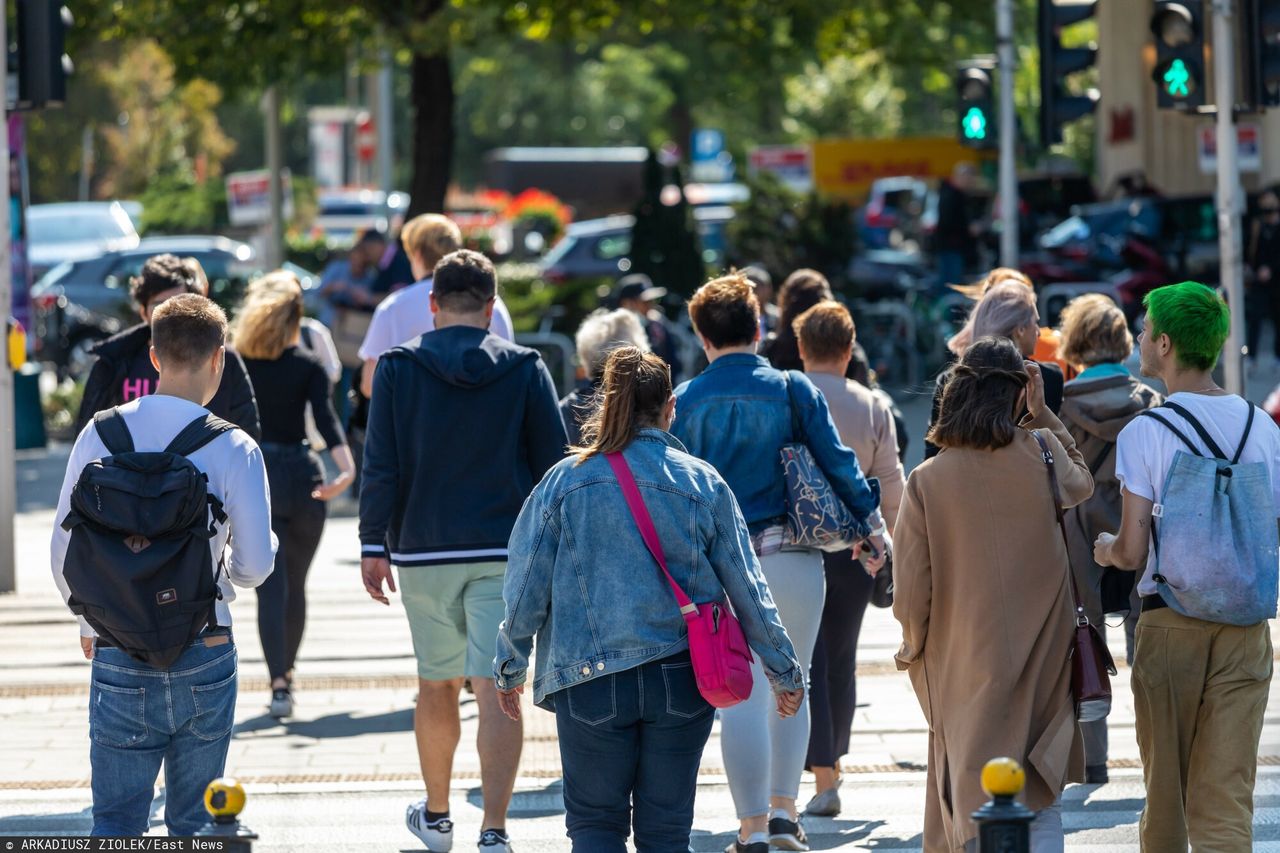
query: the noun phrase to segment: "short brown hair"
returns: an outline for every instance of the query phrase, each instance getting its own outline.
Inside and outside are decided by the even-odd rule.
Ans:
[[[178,288],[184,289],[187,293],[204,294],[207,283],[202,269],[194,259],[178,257],[168,252],[149,258],[143,265],[140,274],[130,279],[130,296],[139,307],[146,309],[158,294]]]
[[[1088,367],[1098,364],[1123,362],[1132,354],[1133,340],[1123,311],[1106,295],[1095,293],[1077,297],[1065,307],[1061,315],[1061,342],[1058,356],[1069,365]]]
[[[816,362],[831,362],[849,355],[855,336],[855,325],[847,308],[834,300],[827,300],[806,310],[792,324],[793,331],[800,344],[803,353]]]
[[[488,301],[495,298],[497,290],[496,271],[491,261],[481,253],[471,250],[463,249],[448,254],[434,267],[432,292],[440,309],[459,314],[475,313],[483,309]]]
[[[154,312],[151,324],[152,345],[163,368],[192,369],[200,366],[210,359],[217,350],[225,344],[227,329],[227,318],[222,309],[206,297],[196,294],[181,294],[165,301]]]
[[[401,231],[401,239],[407,254],[420,256],[425,266],[430,269],[435,267],[444,257],[462,248],[462,234],[457,224],[447,217],[439,214],[422,214],[406,222]]]
[[[708,340],[716,349],[748,344],[755,340],[759,327],[760,307],[751,281],[743,273],[733,273],[710,281],[697,290],[688,305],[688,313],[697,333]]]
[[[999,449],[1013,442],[1018,428],[1014,409],[1019,393],[1030,381],[1022,355],[1011,340],[1001,337],[985,337],[974,342],[945,377],[938,416],[925,439],[941,448]]]

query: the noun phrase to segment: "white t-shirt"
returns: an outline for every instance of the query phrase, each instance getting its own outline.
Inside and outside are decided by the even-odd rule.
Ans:
[[[381,302],[375,311],[358,353],[363,360],[376,359],[392,348],[408,342],[434,329],[434,320],[429,301],[433,281],[430,277],[393,293]],[[500,296],[496,298],[489,332],[514,343],[511,315]]]
[[[236,596],[232,585],[249,588],[258,587],[273,571],[277,540],[271,529],[269,490],[263,458],[258,445],[241,429],[222,434],[186,458],[208,477],[208,491],[221,501],[229,523],[220,524],[211,542],[214,575],[232,529],[236,535],[218,582],[223,597],[215,604],[218,626],[231,626],[229,604]],[[137,451],[162,451],[185,426],[209,412],[191,401],[167,395],[155,394],[141,397],[119,407]],[[60,526],[69,511],[70,494],[86,464],[110,454],[91,420],[79,435],[70,455],[59,499],[51,544],[51,563],[54,580],[66,602],[71,594],[62,573],[71,534]],[[81,618],[81,636],[94,636],[94,630]]]
[[[1123,488],[1132,494],[1159,503],[1164,489],[1165,477],[1178,450],[1189,452],[1183,442],[1164,425],[1148,417],[1135,417],[1121,432],[1117,441],[1116,474]],[[1214,396],[1184,392],[1169,395],[1168,400],[1181,406],[1192,414],[1224,453],[1234,456],[1244,432],[1249,404],[1238,396]],[[1280,508],[1280,430],[1269,415],[1255,407],[1254,418],[1249,438],[1240,458],[1243,463],[1262,463],[1267,466],[1276,507]],[[1204,455],[1211,455],[1192,426],[1176,413],[1166,408],[1158,412],[1189,438]],[[1157,594],[1156,584],[1151,578],[1156,558],[1154,547],[1149,547],[1146,570],[1139,582],[1139,593],[1144,596]]]

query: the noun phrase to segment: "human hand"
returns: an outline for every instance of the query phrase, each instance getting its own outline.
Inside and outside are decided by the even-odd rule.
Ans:
[[[804,690],[797,690],[795,691],[787,691],[776,694],[777,712],[781,718],[786,719],[795,716],[798,712],[799,708],[804,696]]]
[[[521,695],[525,692],[523,684],[509,690],[498,689],[497,693],[500,706],[504,714],[513,721],[521,721]]]
[[[1024,365],[1026,370],[1030,377],[1026,394],[1026,404],[1028,411],[1033,418],[1038,418],[1046,409],[1044,383],[1044,379],[1039,365],[1029,359]]]
[[[372,599],[389,606],[390,602],[383,588],[384,580],[391,593],[397,592],[395,582],[390,567],[389,560],[385,557],[364,557],[361,561],[361,571],[364,587]]]
[[[862,541],[855,550],[855,554],[868,574],[874,577],[885,564],[887,557],[887,549],[884,534],[875,534]]]
[[[92,660],[94,656],[94,647],[95,637],[89,636],[80,636],[80,644],[85,660]]]
[[[1257,279],[1262,282],[1269,282],[1272,277],[1272,269],[1268,266],[1262,266],[1257,269]]]
[[[354,479],[354,472],[342,471],[332,481],[318,485],[311,493],[311,498],[322,501],[330,501],[345,491]]]
[[[1095,562],[1100,566],[1106,567],[1112,565],[1111,549],[1113,544],[1116,540],[1116,535],[1104,532],[1099,534],[1094,544],[1094,550],[1093,554]]]

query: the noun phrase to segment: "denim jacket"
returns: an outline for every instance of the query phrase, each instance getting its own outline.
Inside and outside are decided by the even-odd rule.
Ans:
[[[553,694],[573,685],[672,655],[687,648],[686,627],[670,587],[642,540],[607,459],[596,455],[579,465],[574,457],[562,461],[547,473],[525,503],[512,533],[504,592],[506,615],[499,631],[494,669],[499,690],[524,684],[535,635],[538,643],[533,689],[535,703],[552,708]],[[660,538],[671,575],[695,603],[728,598],[776,691],[802,689],[805,680],[751,546],[746,525],[728,485],[709,465],[689,455],[675,438],[660,429],[642,429],[624,452]]]
[[[676,388],[677,406],[672,432],[697,457],[711,463],[729,485],[753,534],[784,519],[788,510],[780,449],[791,442],[805,443],[835,492],[857,519],[878,520],[879,481],[865,479],[854,452],[843,445],[830,414],[826,399],[802,372],[774,370],[763,357],[746,353],[720,356],[697,377]]]

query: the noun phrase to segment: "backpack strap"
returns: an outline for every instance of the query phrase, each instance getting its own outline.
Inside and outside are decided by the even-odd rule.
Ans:
[[[1176,403],[1167,401],[1164,406],[1175,412],[1190,424],[1215,458],[1224,460],[1229,458],[1213,440],[1201,424],[1188,410]]]
[[[178,433],[165,449],[165,452],[185,456],[197,451],[222,434],[234,430],[236,426],[210,413],[197,418],[191,422]]]
[[[135,449],[131,434],[118,408],[115,407],[97,412],[94,416],[95,429],[109,452],[114,455],[133,452]]]
[[[1139,417],[1149,417],[1161,423],[1183,442],[1193,455],[1203,458],[1203,455],[1193,442],[1180,430],[1176,427],[1165,417],[1157,413],[1152,409],[1147,409],[1138,414]]]
[[[1249,438],[1254,420],[1255,412],[1255,407],[1246,401],[1249,409],[1243,435],[1239,445],[1235,454],[1231,461],[1231,465],[1237,465]]]

